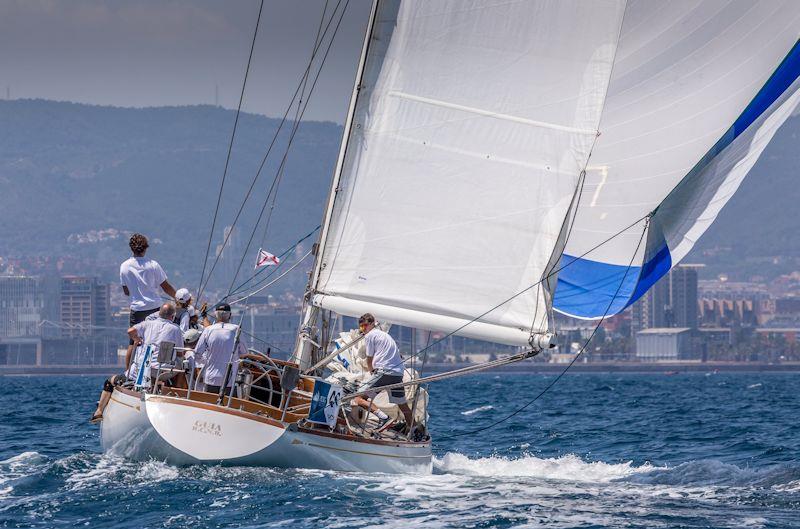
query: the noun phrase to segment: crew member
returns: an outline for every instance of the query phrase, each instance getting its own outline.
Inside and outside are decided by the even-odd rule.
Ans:
[[[137,346],[142,344],[152,346],[151,358],[156,359],[159,354],[159,347],[162,342],[169,342],[178,347],[184,347],[183,334],[174,322],[176,311],[175,304],[168,302],[163,304],[158,312],[158,317],[154,319],[148,318],[128,329],[128,335]],[[137,377],[139,366],[145,353],[144,348],[140,348],[135,361],[128,368],[128,377],[133,380]],[[151,369],[154,373],[159,367],[158,362],[151,360],[150,365]]]
[[[131,327],[145,320],[147,316],[158,311],[162,301],[159,288],[173,299],[176,293],[172,285],[167,281],[167,277],[164,271],[157,261],[144,256],[149,246],[147,238],[143,234],[135,233],[130,237],[129,244],[133,256],[125,261],[120,266],[120,281],[124,294],[130,297],[130,314],[129,323]],[[135,342],[131,339],[126,354],[126,366],[130,364]]]
[[[377,388],[403,382],[404,365],[395,341],[389,334],[376,327],[375,317],[367,312],[359,318],[359,329],[365,336],[366,358],[368,369],[373,375],[359,387],[358,392],[366,391],[365,398],[360,396],[353,399],[354,404],[371,411],[379,418],[378,431],[385,429],[390,425],[390,418],[371,401],[381,390],[368,390],[373,387]],[[397,405],[405,418],[406,428],[408,434],[413,423],[411,408],[408,406],[403,386],[389,389],[389,401]]]
[[[164,303],[159,309],[157,318],[140,322],[128,329],[128,334],[132,342],[137,345],[153,345],[152,358],[157,358],[159,345],[163,342],[170,342],[178,346],[183,346],[183,336],[178,326],[174,324],[175,308],[172,303]],[[104,410],[107,405],[114,387],[136,379],[145,349],[140,347],[136,360],[131,364],[130,358],[126,358],[126,370],[124,374],[111,376],[105,383],[97,408],[91,418],[91,422],[99,422],[102,418]],[[151,368],[158,368],[157,362],[151,362]]]
[[[190,321],[194,311],[194,309],[191,305],[192,297],[188,289],[184,288],[179,288],[175,294],[176,306],[176,311],[175,322],[180,328],[183,333],[185,333],[189,330],[191,325]]]
[[[228,364],[233,359],[233,364],[231,374],[228,381],[228,388],[232,385],[235,378],[239,359],[247,355],[247,349],[242,338],[236,344],[236,336],[239,326],[231,323],[231,306],[226,303],[220,303],[215,308],[216,323],[205,327],[195,348],[195,360],[198,365],[203,365],[202,376],[202,381],[205,385],[205,392],[219,393],[224,380]]]

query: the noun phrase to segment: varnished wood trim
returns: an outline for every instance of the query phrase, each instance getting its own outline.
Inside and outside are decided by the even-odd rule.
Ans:
[[[110,398],[110,400],[115,402],[119,404],[136,410],[136,411],[140,411],[140,406],[136,406],[129,404],[126,403],[114,398],[112,393],[112,395]]]
[[[121,386],[116,386],[114,389],[115,392],[118,391],[121,393],[141,399],[141,392],[133,391],[135,390],[128,389]]]
[[[162,402],[203,409],[220,413],[232,415],[277,427],[282,429],[286,429],[286,425],[277,420],[232,408],[224,407],[213,404],[195,401],[177,397],[168,397],[159,395],[155,395],[148,398],[149,401]]]

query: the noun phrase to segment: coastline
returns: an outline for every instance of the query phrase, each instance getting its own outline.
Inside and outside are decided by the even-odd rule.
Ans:
[[[800,372],[800,362],[771,363],[749,362],[687,362],[653,363],[599,363],[576,363],[569,369],[569,373],[635,373],[669,375],[685,373],[743,372]],[[93,376],[117,374],[124,370],[122,366],[109,365],[99,366],[66,366],[51,365],[47,366],[0,366],[0,376]],[[525,362],[520,364],[505,366],[484,371],[486,373],[511,373],[556,374],[561,373],[568,364],[558,363]],[[426,364],[423,374],[439,373],[470,366],[475,364],[453,363]]]

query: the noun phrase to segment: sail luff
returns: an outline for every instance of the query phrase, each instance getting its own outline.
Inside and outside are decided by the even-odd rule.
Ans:
[[[328,235],[334,204],[341,175],[349,138],[352,131],[354,113],[362,80],[370,41],[374,26],[379,0],[373,0],[363,42],[344,128],[338,156],[320,230],[315,258],[308,284],[308,290],[304,299],[301,323],[291,360],[297,362],[303,370],[309,365],[313,342],[311,327],[317,316],[317,308],[310,301],[310,296],[314,293],[319,277],[325,244]]]
[[[312,273],[310,285],[311,293],[316,290],[321,265],[323,261],[322,256],[329,231],[333,208],[337,193],[350,136],[352,131],[354,114],[363,77],[369,46],[374,28],[376,14],[380,0],[373,0],[362,47],[346,119],[343,130],[343,134],[326,206],[321,226],[317,252]]]

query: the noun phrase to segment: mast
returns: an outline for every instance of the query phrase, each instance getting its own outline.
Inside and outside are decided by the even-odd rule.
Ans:
[[[308,367],[316,333],[314,322],[317,316],[318,309],[310,303],[310,299],[316,289],[322,262],[322,255],[326,242],[335,200],[353,124],[353,119],[361,85],[370,41],[372,37],[379,0],[373,0],[354,83],[349,108],[346,119],[340,149],[324,214],[315,256],[314,265],[309,280],[307,291],[304,298],[302,319],[292,359],[299,364],[302,370]]]

